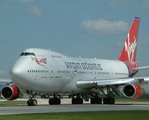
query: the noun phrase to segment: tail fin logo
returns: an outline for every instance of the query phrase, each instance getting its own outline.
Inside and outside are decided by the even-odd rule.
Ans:
[[[128,32],[127,41],[125,43],[125,50],[127,53],[129,61],[133,61],[134,59],[136,47],[137,45],[137,41],[135,36],[134,35],[134,39],[132,43],[130,43],[130,36]]]

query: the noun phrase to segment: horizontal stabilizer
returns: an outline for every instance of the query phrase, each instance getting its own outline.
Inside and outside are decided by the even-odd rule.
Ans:
[[[149,69],[149,66],[146,66],[142,67],[138,67],[132,69],[135,71],[144,70],[145,69]]]

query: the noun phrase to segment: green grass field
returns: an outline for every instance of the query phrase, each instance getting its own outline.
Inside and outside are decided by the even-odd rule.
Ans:
[[[17,115],[2,115],[0,116],[0,120],[22,120],[20,119],[27,120],[148,120],[149,118],[149,111],[100,111],[96,112],[78,112],[62,113],[52,113],[36,114],[27,114],[21,115],[23,114]]]
[[[0,106],[8,106],[21,105],[25,105],[26,103],[26,101],[0,101]]]
[[[149,95],[147,94],[148,95],[143,95],[140,97],[136,99],[129,99],[123,96],[117,97],[116,95],[115,100],[117,102],[149,102]]]

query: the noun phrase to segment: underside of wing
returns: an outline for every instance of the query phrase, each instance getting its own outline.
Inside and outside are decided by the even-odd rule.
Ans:
[[[83,79],[83,78],[77,81],[77,87],[85,89],[87,89],[99,87],[114,86],[123,86],[127,84],[135,84],[133,83],[141,85],[146,84],[147,84],[148,80],[149,82],[149,77],[137,77],[135,78],[122,78],[116,79],[118,78],[114,79],[113,78],[111,79]]]
[[[143,92],[142,88],[140,86],[148,83],[149,81],[149,77],[138,77],[134,78],[128,78],[112,79],[95,79],[91,80],[87,79],[82,79],[78,80],[76,86],[77,84],[77,87],[84,89],[92,89],[96,88],[96,89],[98,88],[99,89],[105,94],[103,90],[106,90],[107,88],[107,96],[110,96],[111,98],[111,94],[113,98],[113,96],[110,91],[113,91],[116,95],[120,96],[121,94],[120,90],[117,88],[123,87],[123,92],[124,96],[128,98],[135,99],[141,96]]]

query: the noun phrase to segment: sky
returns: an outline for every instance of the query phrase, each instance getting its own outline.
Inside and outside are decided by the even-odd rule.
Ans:
[[[18,58],[22,51],[28,48],[39,48],[50,49],[54,51],[59,52],[65,55],[72,57],[77,57],[81,56],[87,58],[92,58],[113,59],[117,59],[120,53],[125,40],[134,17],[140,17],[140,23],[138,41],[137,54],[137,58],[140,66],[144,66],[149,65],[149,17],[148,13],[149,9],[149,0],[0,0],[0,62],[0,78],[5,78],[9,77],[9,71],[10,69]],[[138,73],[137,76],[149,76],[149,70],[143,70]]]

